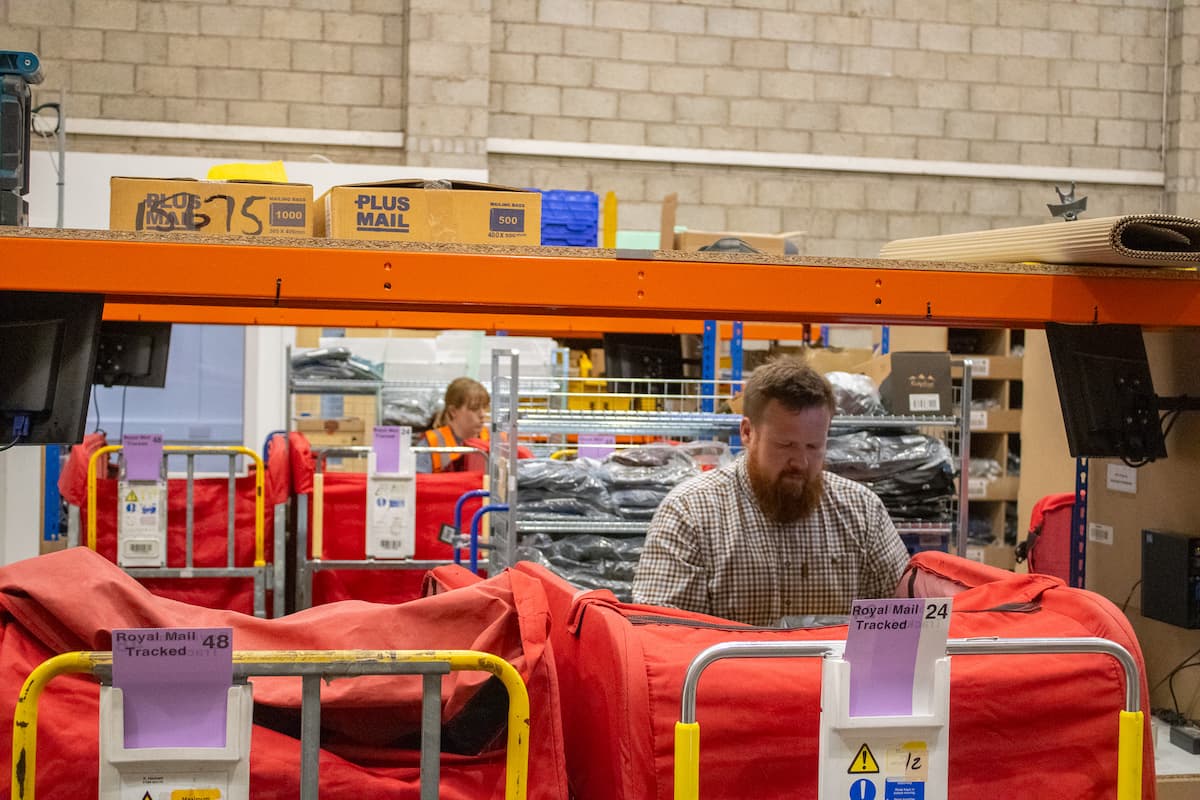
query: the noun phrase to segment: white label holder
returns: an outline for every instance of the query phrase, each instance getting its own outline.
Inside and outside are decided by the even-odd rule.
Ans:
[[[117,562],[120,567],[162,567],[166,565],[167,513],[168,492],[166,480],[146,481],[131,481],[123,479],[118,482],[117,507]]]
[[[849,687],[851,664],[842,658],[828,657],[822,663],[822,708],[819,751],[821,798],[853,800],[947,800],[950,658],[943,657],[935,661],[930,692],[924,698],[914,697],[913,715],[906,716],[850,717],[849,712]]]
[[[400,471],[393,473],[376,472],[376,452],[371,452],[368,457],[366,519],[366,557],[377,559],[398,559],[413,558],[415,550],[415,456],[409,447],[400,450]]]
[[[100,745],[99,800],[174,800],[185,797],[201,800],[249,800],[250,746],[253,708],[252,685],[247,683],[230,686],[227,696],[225,747],[156,747],[127,749],[125,745],[123,691],[118,687],[100,686]]]

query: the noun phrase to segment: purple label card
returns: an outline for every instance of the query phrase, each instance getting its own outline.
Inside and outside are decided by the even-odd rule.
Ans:
[[[603,459],[615,450],[615,435],[609,434],[590,434],[580,433],[578,437],[578,456],[597,459]]]
[[[881,599],[877,600],[857,600],[853,601],[844,657],[850,664],[849,713],[851,717],[874,716],[909,716],[913,714],[913,696],[918,647],[920,643],[924,599]]]
[[[226,741],[227,694],[232,682],[232,628],[150,628],[146,629],[116,629],[112,632],[113,686],[122,689],[124,704],[125,748],[180,747],[224,748]]]
[[[375,426],[374,431],[372,448],[375,455],[375,469],[377,473],[400,473],[401,430],[400,426]]]
[[[163,447],[163,434],[127,434],[122,438],[123,452],[126,470],[125,480],[158,481],[161,475]]]

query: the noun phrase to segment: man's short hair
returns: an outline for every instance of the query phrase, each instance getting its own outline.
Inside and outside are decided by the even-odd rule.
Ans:
[[[836,413],[836,403],[833,390],[828,380],[799,357],[785,356],[768,361],[754,370],[745,386],[743,408],[745,416],[755,425],[760,421],[766,407],[772,399],[792,411],[800,411],[814,407],[824,407],[829,409],[831,415]]]

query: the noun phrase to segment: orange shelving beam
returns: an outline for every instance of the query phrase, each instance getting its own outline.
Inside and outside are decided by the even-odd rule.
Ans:
[[[261,309],[285,308],[350,311],[642,318],[669,320],[735,319],[750,322],[861,322],[1039,328],[1045,321],[1133,323],[1163,327],[1200,325],[1200,283],[1194,270],[989,265],[769,256],[658,252],[625,259],[620,251],[558,248],[498,248],[462,245],[395,246],[372,242],[226,239],[88,231],[80,232],[14,228],[0,231],[0,289],[105,293],[107,301],[119,304]]]

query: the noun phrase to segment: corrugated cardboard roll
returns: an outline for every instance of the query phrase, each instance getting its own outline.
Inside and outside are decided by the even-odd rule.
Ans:
[[[885,244],[881,250],[881,258],[991,263],[1039,262],[1055,264],[1193,267],[1200,263],[1200,220],[1162,214],[1138,214],[897,240]]]

